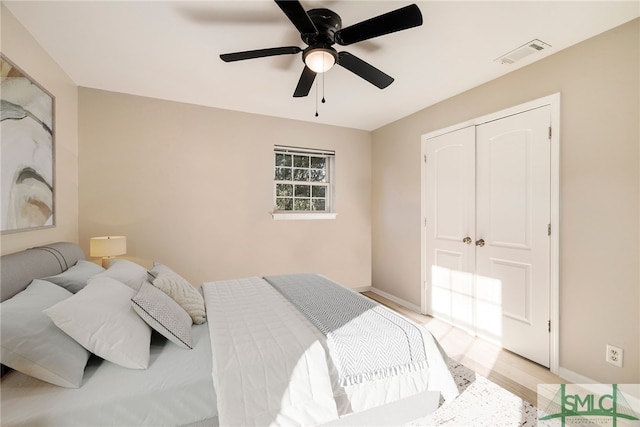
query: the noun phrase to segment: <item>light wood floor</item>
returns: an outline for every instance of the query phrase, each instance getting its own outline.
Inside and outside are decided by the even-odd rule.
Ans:
[[[551,384],[566,383],[566,381],[553,374],[546,368],[542,366],[493,344],[471,335],[443,321],[414,312],[372,292],[364,292],[363,294],[395,310],[417,322],[425,325],[439,342],[449,357],[457,361],[532,404],[536,405],[538,384]]]

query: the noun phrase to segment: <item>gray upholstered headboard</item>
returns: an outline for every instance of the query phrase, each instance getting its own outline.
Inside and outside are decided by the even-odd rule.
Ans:
[[[47,245],[33,248],[10,254],[4,255],[0,258],[0,301],[4,301],[26,288],[33,279],[45,277],[58,274],[75,265],[77,261],[85,259],[82,249],[76,244],[68,242],[58,242]]]

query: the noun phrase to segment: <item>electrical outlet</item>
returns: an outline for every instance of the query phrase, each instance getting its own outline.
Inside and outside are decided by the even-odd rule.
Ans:
[[[623,349],[614,346],[607,343],[606,350],[606,362],[622,368],[623,364]]]

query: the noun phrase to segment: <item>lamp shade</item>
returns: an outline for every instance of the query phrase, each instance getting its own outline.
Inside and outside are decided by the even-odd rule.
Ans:
[[[336,60],[336,55],[332,50],[323,48],[316,48],[310,50],[305,54],[304,59],[305,64],[313,71],[317,73],[322,73],[328,71],[335,64]]]
[[[110,257],[118,255],[122,255],[126,253],[126,236],[104,236],[102,237],[95,237],[90,239],[90,257]]]

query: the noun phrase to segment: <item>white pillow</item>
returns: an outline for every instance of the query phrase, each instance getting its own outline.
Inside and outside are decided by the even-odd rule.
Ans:
[[[206,320],[206,316],[204,303],[204,299],[198,290],[185,279],[163,264],[154,263],[151,273],[156,275],[153,281],[153,285],[160,289],[174,300],[188,313],[195,324],[203,324]]]
[[[134,309],[147,324],[166,338],[183,348],[192,349],[192,337],[191,332],[192,320],[188,313],[170,297],[162,291],[148,282],[144,282],[140,290],[131,301]]]
[[[43,311],[62,330],[91,352],[113,363],[132,369],[147,369],[149,361],[151,329],[137,314],[131,306],[131,299],[137,294],[133,289],[110,277],[91,278],[86,287],[71,297]]]
[[[74,294],[56,284],[36,279],[24,290],[0,305],[2,328],[0,355],[1,363],[25,374],[49,383],[64,387],[77,388],[81,384],[85,367],[90,355],[87,350],[55,326],[42,310],[70,297]]]
[[[42,279],[56,284],[66,289],[72,293],[76,293],[81,289],[85,287],[90,277],[105,271],[105,269],[94,263],[80,259],[76,264],[64,272],[54,276],[46,277]]]
[[[143,282],[147,280],[147,270],[141,266],[128,260],[120,259],[114,259],[110,264],[108,269],[101,273],[95,275],[89,279],[90,283],[93,279],[98,279],[104,277],[109,277],[127,285],[136,291],[139,290]]]

